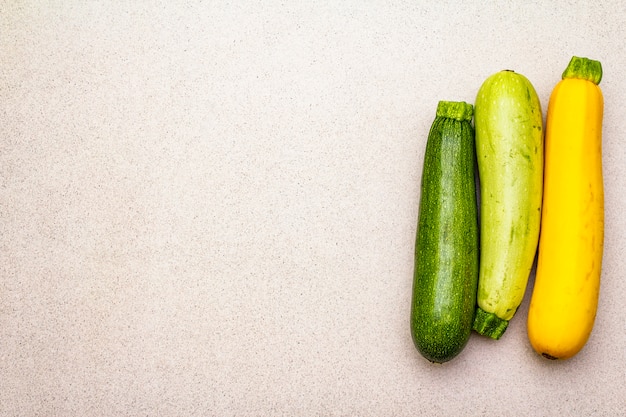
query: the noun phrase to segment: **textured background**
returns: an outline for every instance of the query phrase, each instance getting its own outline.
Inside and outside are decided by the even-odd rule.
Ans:
[[[626,414],[625,244],[625,181],[626,7],[621,1],[492,1],[485,7],[451,1],[379,1],[97,2],[93,1],[0,1],[0,415],[5,416],[209,416],[410,416],[520,416],[605,416]],[[500,69],[514,69],[531,79],[546,109],[549,93],[572,55],[586,56],[603,62],[606,241],[601,298],[594,332],[584,350],[570,361],[554,363],[535,355],[527,340],[525,324],[529,293],[504,337],[496,343],[475,335],[461,355],[445,365],[430,365],[413,347],[408,328],[414,240],[422,162],[427,135],[438,100],[473,100],[482,80]]]

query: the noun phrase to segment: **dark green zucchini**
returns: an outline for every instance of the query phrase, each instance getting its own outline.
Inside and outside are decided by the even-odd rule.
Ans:
[[[428,136],[424,160],[415,250],[415,262],[410,327],[413,340],[418,351],[431,362],[441,363],[451,360],[461,352],[469,340],[475,311],[479,261],[478,214],[475,175],[475,154],[474,131],[472,125],[473,105],[463,102],[440,101],[438,105],[436,115]]]

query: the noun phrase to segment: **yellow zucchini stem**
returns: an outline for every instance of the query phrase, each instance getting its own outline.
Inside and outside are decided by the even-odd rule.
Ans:
[[[592,82],[598,86],[602,78],[602,67],[599,61],[573,56],[570,61],[567,67],[562,74],[562,79],[571,78],[584,79]]]

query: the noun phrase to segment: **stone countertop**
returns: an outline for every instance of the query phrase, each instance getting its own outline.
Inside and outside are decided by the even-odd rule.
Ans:
[[[626,29],[622,2],[563,2],[561,7],[538,1],[515,1],[479,6],[446,1],[300,2],[136,2],[112,5],[70,1],[57,4],[10,2],[1,13],[0,133],[0,416],[134,415],[196,416],[451,416],[606,416],[626,415],[626,333],[624,325],[625,173]],[[419,187],[426,138],[439,100],[472,101],[484,78],[501,69],[513,69],[531,79],[546,109],[549,94],[573,54],[600,60],[603,65],[606,234],[600,303],[594,333],[581,353],[569,361],[550,362],[535,354],[528,343],[525,324],[530,291],[502,339],[495,342],[473,334],[462,355],[443,365],[430,365],[413,347],[408,326]]]

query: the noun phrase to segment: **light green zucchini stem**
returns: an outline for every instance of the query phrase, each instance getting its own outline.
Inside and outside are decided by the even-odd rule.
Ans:
[[[473,329],[480,334],[491,338],[497,340],[503,335],[508,326],[509,321],[499,318],[493,313],[489,313],[483,310],[479,307],[477,307],[473,325]]]
[[[463,102],[444,101],[440,101],[438,104],[436,114],[437,117],[441,117],[448,118],[460,121],[471,121],[473,114],[473,105]]]
[[[573,56],[562,75],[562,79],[571,78],[576,78],[591,81],[598,86],[602,78],[602,64],[598,61],[582,57]]]

